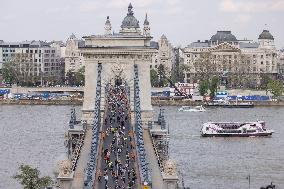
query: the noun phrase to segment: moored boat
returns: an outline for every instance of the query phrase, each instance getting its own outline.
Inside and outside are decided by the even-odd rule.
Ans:
[[[256,136],[254,137],[261,136],[271,136],[274,131],[272,130],[266,129],[264,121],[258,121],[254,122],[210,122],[204,123],[202,128],[201,131],[201,135],[204,137],[249,137]]]
[[[200,106],[191,107],[189,106],[183,106],[177,110],[180,110],[178,111],[191,112],[202,112],[206,111],[204,107],[202,105]]]

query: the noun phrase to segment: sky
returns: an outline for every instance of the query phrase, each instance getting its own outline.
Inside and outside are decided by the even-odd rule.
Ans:
[[[284,0],[7,0],[0,0],[0,40],[9,41],[40,40],[61,40],[65,41],[73,32],[79,39],[83,36],[103,34],[106,17],[110,16],[113,32],[119,32],[120,26],[123,19],[126,16],[128,4],[131,2],[133,6],[134,15],[140,22],[141,29],[147,12],[152,34],[156,42],[164,33],[174,46],[179,46],[184,47],[197,40],[207,40],[219,30],[231,30],[234,35],[239,39],[250,39],[256,41],[263,29],[268,29],[275,38],[275,43],[278,48],[284,47]]]

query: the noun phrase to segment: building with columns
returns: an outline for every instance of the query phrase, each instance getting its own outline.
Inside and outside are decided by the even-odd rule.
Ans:
[[[91,120],[95,105],[96,89],[98,78],[98,69],[101,68],[101,98],[102,96],[101,104],[101,108],[104,108],[105,87],[109,84],[121,83],[129,86],[130,92],[130,100],[131,109],[134,110],[134,75],[135,77],[134,65],[138,70],[141,104],[142,119],[145,120],[152,119],[151,91],[150,76],[150,64],[152,60],[152,55],[155,53],[156,49],[152,47],[150,42],[152,38],[150,34],[150,29],[147,15],[145,19],[143,30],[141,31],[138,20],[134,16],[133,8],[131,4],[130,3],[127,14],[122,22],[119,33],[111,32],[111,18],[108,16],[105,24],[105,31],[103,35],[92,35],[83,37],[86,46],[78,48],[84,59],[85,65],[85,94],[83,108],[83,119],[89,121]]]
[[[190,70],[185,73],[186,79],[185,77],[186,82],[195,82],[210,76],[215,75],[222,77],[224,80],[224,84],[233,83],[239,86],[246,85],[248,82],[249,87],[260,85],[262,76],[265,75],[271,77],[277,77],[279,64],[279,53],[274,44],[274,38],[268,30],[264,30],[258,37],[258,42],[254,42],[250,40],[239,40],[229,31],[219,31],[208,40],[203,42],[199,41],[191,43],[189,46],[183,49],[184,55],[184,64],[188,66]]]

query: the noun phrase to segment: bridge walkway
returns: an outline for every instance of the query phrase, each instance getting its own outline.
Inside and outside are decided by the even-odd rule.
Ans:
[[[152,187],[154,189],[163,189],[163,180],[156,155],[153,147],[152,140],[148,129],[144,129],[143,132],[143,136],[145,148],[147,155],[147,161],[148,161],[151,174],[152,182],[153,180]]]
[[[87,164],[88,160],[89,160],[91,148],[92,134],[92,130],[89,126],[86,130],[86,133],[83,147],[82,148],[78,162],[74,175],[74,179],[72,183],[72,189],[82,189],[84,184],[85,170],[86,172]]]

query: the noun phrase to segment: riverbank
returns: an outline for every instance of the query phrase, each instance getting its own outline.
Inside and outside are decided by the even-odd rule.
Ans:
[[[0,100],[0,105],[77,105],[79,106],[83,104],[83,101],[81,100]]]
[[[71,105],[82,106],[83,104],[83,100],[0,100],[0,105]],[[193,101],[185,99],[183,100],[177,100],[169,99],[163,100],[155,98],[152,98],[152,105],[155,106],[195,106],[202,105],[205,103],[198,101]],[[284,106],[284,101],[253,101],[254,105],[257,106]]]
[[[203,103],[205,102],[197,101],[193,101],[185,99],[183,100],[168,100],[152,99],[152,105],[155,106],[197,106],[205,104]],[[284,106],[284,101],[247,101],[245,102],[250,102],[254,104],[256,106]]]

